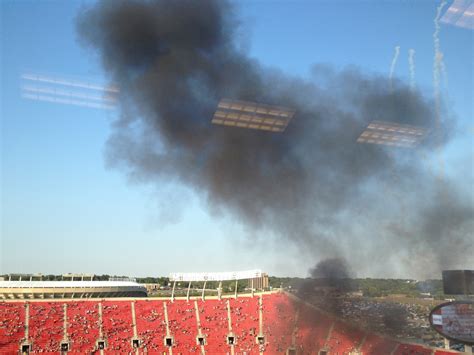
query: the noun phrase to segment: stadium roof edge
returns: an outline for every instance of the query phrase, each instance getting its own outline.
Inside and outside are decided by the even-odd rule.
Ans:
[[[217,281],[238,280],[251,279],[255,278],[262,277],[262,270],[258,269],[252,270],[239,271],[219,272],[212,272],[190,273],[170,273],[170,281]]]

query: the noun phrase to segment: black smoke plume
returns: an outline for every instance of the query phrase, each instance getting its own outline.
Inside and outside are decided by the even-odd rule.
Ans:
[[[236,47],[235,38],[239,25],[233,6],[225,1],[211,1],[104,1],[82,11],[78,17],[78,31],[82,42],[97,53],[111,79],[120,84],[122,95],[122,116],[115,122],[109,142],[108,160],[142,182],[160,184],[164,181],[177,181],[195,189],[213,211],[226,211],[250,228],[270,230],[277,238],[293,241],[314,257],[345,255],[352,267],[369,272],[376,270],[394,272],[424,270],[439,275],[440,267],[447,267],[466,256],[463,250],[472,234],[472,203],[457,190],[445,188],[423,168],[413,150],[358,144],[356,139],[371,120],[381,120],[431,127],[434,121],[431,103],[399,82],[390,90],[387,78],[362,72],[350,68],[338,73],[328,67],[314,66],[313,77],[305,80],[290,77],[276,70],[264,67]],[[283,134],[211,125],[211,118],[221,98],[245,100],[289,107],[296,110],[296,115]],[[450,238],[455,235],[457,244],[451,243]]]
[[[314,268],[310,269],[310,275],[312,279],[316,281],[316,283],[323,286],[332,287],[341,292],[353,291],[354,287],[350,281],[354,274],[350,272],[346,260],[339,258],[330,258],[318,262]]]
[[[397,334],[402,332],[408,328],[408,322],[409,314],[406,308],[401,305],[397,304],[390,304],[388,303],[383,305],[382,310],[382,321],[388,332],[393,334]]]
[[[351,293],[353,291],[358,291],[356,276],[349,266],[346,260],[342,258],[329,258],[318,262],[314,267],[309,270],[310,277],[302,281],[297,290],[297,295],[302,299],[314,305],[320,309],[347,319],[361,327],[393,336],[407,333],[410,315],[407,309],[406,305],[384,301],[378,302],[369,298],[358,297]]]
[[[310,278],[305,279],[301,284],[297,291],[299,297],[311,303],[315,304],[321,308],[334,314],[343,315],[343,304],[348,292],[356,290],[353,280],[350,278],[355,276],[350,270],[346,260],[339,258],[329,258],[318,262],[314,267],[309,270]]]

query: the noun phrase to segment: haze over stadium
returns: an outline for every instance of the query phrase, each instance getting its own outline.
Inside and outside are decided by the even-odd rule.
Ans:
[[[21,15],[35,28],[44,24],[40,16],[25,13],[26,4],[2,3],[5,36],[2,86],[8,91],[2,113],[5,118],[2,213],[2,272],[47,270],[62,271],[102,269],[114,273],[143,274],[176,270],[176,262],[191,270],[229,269],[265,265],[269,273],[305,275],[319,260],[341,258],[356,276],[438,278],[442,269],[472,266],[472,256],[468,251],[473,242],[472,135],[465,129],[472,118],[472,82],[467,79],[472,71],[472,32],[466,28],[442,27],[433,43],[438,3],[349,4],[343,9],[327,3],[260,4],[219,2],[136,2],[100,2],[71,8],[63,4],[53,13],[69,15],[53,21],[69,26],[69,33],[54,33],[53,40],[36,43],[13,22]],[[77,64],[82,72],[92,71],[120,88],[117,98],[118,111],[107,112],[112,124],[100,120],[106,112],[76,111],[23,100],[13,90],[27,66],[45,72],[74,72]],[[295,112],[284,131],[268,132],[211,123],[222,99],[284,107]],[[359,136],[375,121],[423,129],[427,136],[411,148],[357,143]],[[48,44],[69,43],[76,34],[81,47],[74,46],[53,62],[50,55],[14,64],[16,58],[33,58],[21,43],[29,42],[38,53]],[[450,78],[449,91],[439,92],[440,46]],[[115,170],[123,171],[135,184],[128,188]],[[105,161],[112,170],[103,170],[100,152],[106,139]],[[161,215],[145,228],[144,216]],[[37,35],[51,36],[52,24]],[[42,149],[37,157],[28,156],[36,146]],[[414,76],[413,48],[416,52],[416,86]],[[41,12],[51,5],[31,5]],[[403,72],[397,61],[406,58]],[[289,21],[273,23],[279,16]],[[22,254],[28,262],[15,259]]]

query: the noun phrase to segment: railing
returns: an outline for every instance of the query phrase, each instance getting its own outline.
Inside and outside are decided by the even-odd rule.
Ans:
[[[130,277],[109,277],[109,280],[107,281],[125,281],[136,282],[136,278]]]

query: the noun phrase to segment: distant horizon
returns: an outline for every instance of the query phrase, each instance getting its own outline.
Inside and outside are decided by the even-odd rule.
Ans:
[[[362,279],[379,279],[392,280],[415,281],[441,281],[442,278],[437,279],[437,278],[422,279],[409,278],[371,277],[349,277],[345,278],[337,278],[340,279],[349,279],[353,280]],[[145,276],[130,275],[108,274],[92,274],[94,276],[100,276],[119,277],[140,279],[149,278],[169,278],[169,275],[163,276],[164,275],[152,276],[149,275]],[[328,277],[321,277],[317,278],[309,276],[281,276],[268,274],[268,277],[284,278],[297,279],[331,279]],[[6,274],[1,274],[0,276],[3,277],[10,275],[22,275],[45,276],[52,276],[59,277],[64,275],[62,274],[54,274],[32,273],[34,274],[26,273],[8,273]],[[91,274],[84,274],[90,276]],[[80,275],[79,273],[74,275]],[[183,282],[188,282],[186,281],[180,281]]]

